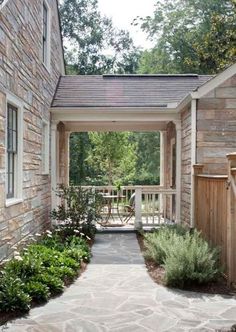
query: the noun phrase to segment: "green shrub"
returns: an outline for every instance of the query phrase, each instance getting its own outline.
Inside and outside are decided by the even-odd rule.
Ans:
[[[65,249],[65,244],[64,240],[59,234],[55,233],[50,236],[45,236],[41,239],[40,244],[48,248],[56,250],[61,252],[62,251]]]
[[[31,296],[32,300],[38,303],[45,302],[49,299],[50,295],[50,292],[48,286],[40,282],[36,281],[30,281],[26,283],[24,287],[24,291]]]
[[[24,285],[21,280],[21,279],[10,275],[6,273],[0,278],[0,311],[3,312],[7,312],[20,311],[25,312],[29,310],[30,309],[31,297],[24,290]]]
[[[5,266],[5,267],[4,271],[8,274],[17,277],[21,278],[23,280],[27,279],[36,274],[40,273],[42,268],[42,264],[40,260],[36,257],[34,257],[28,254],[24,254],[26,255],[22,255],[21,260],[13,259],[8,262]]]
[[[51,294],[54,295],[60,294],[63,290],[65,281],[74,279],[80,268],[81,259],[85,260],[89,260],[90,256],[90,250],[85,239],[74,235],[67,238],[60,236],[60,234],[54,234],[48,231],[48,235],[42,238],[38,244],[32,244],[28,246],[27,250],[16,258],[9,261],[4,267],[0,276],[0,311],[17,311],[15,310],[25,311],[29,310],[30,304],[32,300],[38,303],[44,302],[48,300]]]
[[[67,278],[73,279],[77,274],[77,272],[71,268],[66,266],[59,266],[61,267],[56,266],[52,266],[48,268],[47,269],[47,273],[63,280]]]
[[[171,243],[166,251],[166,256],[164,260],[165,274],[165,281],[168,286],[179,287],[183,288],[189,284],[194,283],[201,284],[216,280],[220,273],[218,266],[219,256],[219,251],[210,247],[206,241],[201,236],[199,232],[195,231],[192,235],[188,233],[184,236],[175,235],[176,239]]]
[[[59,278],[46,272],[43,273],[32,278],[31,281],[36,281],[41,283],[45,285],[49,288],[49,290],[52,295],[56,295],[61,293],[63,291],[64,285],[63,281]]]
[[[146,249],[144,254],[147,259],[151,259],[153,260],[158,264],[163,264],[166,257],[166,254],[169,247],[173,242],[177,240],[175,235],[179,236],[183,236],[186,234],[187,230],[183,227],[179,225],[172,225],[168,226],[164,226],[162,227],[158,230],[153,232],[154,233],[149,233],[144,236],[144,242]]]
[[[96,230],[95,222],[98,220],[101,220],[101,211],[102,197],[91,189],[84,189],[81,187],[66,186],[62,185],[58,189],[57,195],[62,198],[62,204],[57,207],[57,209],[53,210],[51,214],[53,219],[59,222],[65,224],[60,227],[61,229],[61,233],[65,232],[66,236],[73,234],[74,229],[79,230],[91,238],[93,238],[95,234]]]

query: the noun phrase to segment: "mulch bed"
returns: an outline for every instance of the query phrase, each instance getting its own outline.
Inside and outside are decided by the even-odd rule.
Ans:
[[[236,295],[236,291],[231,289],[228,287],[226,278],[221,277],[223,278],[220,279],[216,282],[212,282],[205,285],[203,285],[193,284],[185,288],[185,290],[202,293],[215,294],[227,295],[234,296]],[[145,258],[145,263],[149,274],[155,283],[165,286],[164,280],[165,270],[162,266],[156,264],[155,261],[151,260]],[[141,234],[137,233],[137,237],[140,248],[142,253],[145,251],[144,238]]]

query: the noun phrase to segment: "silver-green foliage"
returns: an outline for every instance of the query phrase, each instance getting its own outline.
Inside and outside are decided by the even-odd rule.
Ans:
[[[200,233],[194,230],[193,234],[188,233],[184,236],[175,235],[175,239],[172,244],[169,245],[164,262],[165,272],[165,280],[167,285],[180,287],[182,288],[191,283],[201,284],[216,280],[219,275],[218,259],[219,253],[218,249],[210,247],[208,243],[202,238]]]
[[[158,230],[152,233],[149,233],[145,235],[144,242],[146,249],[145,253],[144,254],[147,259],[151,259],[153,260],[158,264],[163,264],[169,247],[170,247],[170,242],[173,246],[173,242],[178,240],[177,238],[176,240],[176,235],[181,236],[185,234],[186,233],[186,229],[184,227],[177,225],[165,226],[162,227]]]
[[[216,280],[220,274],[220,270],[218,265],[219,257],[219,250],[211,247],[201,236],[200,232],[196,231],[190,232],[180,226],[175,227],[163,227],[159,230],[153,233],[147,234],[144,241],[146,249],[145,254],[146,258],[154,260],[157,264],[162,265],[165,269],[165,282],[167,286],[179,287],[183,288],[189,284],[193,283],[197,284],[201,284]]]

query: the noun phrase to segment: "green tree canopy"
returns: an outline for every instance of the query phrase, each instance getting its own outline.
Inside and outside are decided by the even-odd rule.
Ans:
[[[236,52],[236,13],[235,0],[174,0],[156,1],[155,9],[153,17],[138,18],[134,24],[140,24],[142,29],[147,32],[148,36],[156,42],[156,46],[152,50],[144,52],[140,61],[139,73],[183,73],[192,72],[202,74],[212,74],[235,62]]]
[[[110,185],[114,185],[118,181],[127,181],[133,177],[135,171],[136,157],[136,147],[134,143],[129,140],[129,132],[104,132],[100,133],[96,132],[90,132],[89,136],[92,146],[92,148],[88,157],[88,161],[97,171],[100,175],[104,177],[105,182]]]
[[[137,69],[140,52],[134,45],[133,41],[128,32],[124,30],[120,30],[114,27],[111,19],[103,15],[99,12],[97,0],[62,0],[60,6],[60,11],[62,26],[62,32],[66,47],[65,55],[67,64],[67,70],[69,74],[90,74],[119,73],[134,73]]]

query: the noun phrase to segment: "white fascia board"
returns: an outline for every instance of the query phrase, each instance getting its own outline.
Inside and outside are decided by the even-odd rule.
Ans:
[[[188,94],[185,98],[184,96],[184,100],[183,98],[182,100],[178,105],[176,109],[179,114],[186,106],[191,104],[191,100],[193,99],[192,94]]]
[[[69,114],[67,113],[74,114],[89,114],[97,114],[102,112],[103,114],[107,114],[112,112],[127,113],[134,113],[132,114],[139,113],[137,114],[144,113],[156,113],[165,114],[176,113],[176,107],[172,108],[164,108],[150,107],[146,108],[140,107],[91,107],[93,108],[87,107],[76,107],[54,108],[54,107],[50,109],[50,113],[55,114]]]
[[[106,109],[102,108],[80,108],[56,109],[52,108],[50,111],[52,115],[52,120],[61,121],[95,121],[99,122],[104,121],[171,121],[179,119],[179,115],[175,109],[169,109],[147,108],[110,108]]]
[[[229,67],[225,70],[214,77],[205,83],[201,86],[195,91],[191,93],[191,95],[193,99],[197,99],[201,98],[205,95],[212,91],[212,90],[216,88],[234,75],[236,74],[236,63],[235,63]]]

